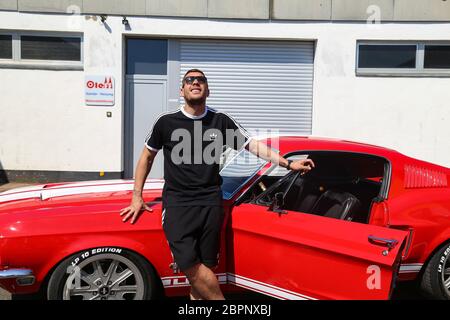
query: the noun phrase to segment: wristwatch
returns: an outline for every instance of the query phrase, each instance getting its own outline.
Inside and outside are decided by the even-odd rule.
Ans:
[[[288,162],[287,166],[285,167],[289,170],[291,170],[291,167],[290,166],[293,161],[291,160],[287,160]]]

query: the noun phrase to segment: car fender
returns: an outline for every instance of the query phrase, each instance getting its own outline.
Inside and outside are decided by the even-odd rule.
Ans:
[[[444,245],[450,242],[450,227],[448,227],[445,229],[440,233],[434,237],[427,247],[423,252],[421,257],[420,257],[419,261],[424,262],[424,268],[426,264],[430,259],[435,252]]]

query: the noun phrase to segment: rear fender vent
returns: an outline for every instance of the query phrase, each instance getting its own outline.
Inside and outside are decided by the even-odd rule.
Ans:
[[[448,186],[447,177],[445,173],[439,171],[427,169],[426,168],[407,165],[405,168],[405,180],[404,182],[405,188],[435,188],[446,187]]]

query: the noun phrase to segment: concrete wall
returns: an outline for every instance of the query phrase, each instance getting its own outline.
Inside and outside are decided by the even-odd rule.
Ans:
[[[273,11],[272,18],[277,19],[306,20],[323,20],[344,21],[363,21],[379,16],[382,21],[450,21],[450,2],[445,0],[314,0],[273,0]]]
[[[264,19],[269,19],[269,0],[248,0],[244,1],[240,0],[208,0],[208,18],[221,18]]]
[[[25,12],[52,12],[59,13],[68,12],[68,7],[76,5],[81,13],[92,14],[135,15],[150,16],[173,16],[238,19],[310,20],[361,21],[380,16],[382,21],[450,21],[450,1],[442,0],[244,0],[130,0],[126,1],[120,0],[2,0],[0,4],[0,10],[17,10]]]
[[[393,20],[394,1],[390,0],[361,0],[357,1],[351,0],[333,0],[332,19],[337,21],[342,20],[349,20],[356,21],[360,20],[365,21],[371,16],[378,14],[381,20]]]
[[[412,20],[421,21],[450,21],[450,1],[444,0],[395,0],[394,12],[394,16],[395,20],[400,21],[408,21]]]
[[[288,0],[274,0],[272,10],[272,18],[275,19],[302,20],[331,20],[332,0],[300,0],[296,1]]]
[[[208,0],[192,0],[188,1],[182,0],[171,0],[161,1],[147,0],[146,5],[146,14],[152,16],[174,16],[197,17],[208,17]]]
[[[2,0],[0,3],[0,10],[10,10],[17,11],[18,7],[17,2],[17,0]]]
[[[57,1],[50,0],[46,1],[38,0],[39,1],[33,0],[17,0],[17,6],[19,11],[26,12],[38,12],[61,13],[67,13],[70,6],[75,6],[79,7],[81,13],[83,2],[82,0],[55,0]]]
[[[145,14],[146,2],[145,0],[122,1],[120,0],[90,0],[88,1],[83,1],[82,13],[91,13],[125,15],[140,15]]]
[[[169,37],[271,39],[312,40],[317,42],[315,57],[313,111],[313,135],[355,140],[390,147],[409,155],[450,167],[450,109],[448,105],[450,98],[450,78],[422,78],[356,77],[355,72],[356,41],[360,39],[411,40],[441,40],[450,41],[449,24],[421,24],[417,23],[369,25],[362,23],[297,22],[219,21],[200,19],[166,19],[143,17],[129,17],[131,31],[126,31],[119,16],[107,18],[107,28],[99,21],[66,15],[26,14],[2,11],[0,15],[0,29],[63,31],[77,31],[84,34],[84,50],[85,58],[83,71],[63,71],[0,69],[0,166],[8,170],[122,171],[123,167],[122,159],[123,67],[123,36],[128,34]],[[114,76],[116,81],[116,105],[112,107],[88,107],[84,105],[83,79],[88,75],[107,74]],[[112,118],[105,117],[108,110],[113,112]]]

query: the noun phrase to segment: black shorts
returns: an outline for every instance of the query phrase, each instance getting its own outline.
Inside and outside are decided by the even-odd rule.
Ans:
[[[164,209],[162,219],[163,228],[175,261],[179,268],[183,271],[190,268],[199,263],[202,263],[208,267],[213,267],[217,265],[219,256],[221,230],[224,218],[224,211],[222,206],[182,206],[180,207],[169,207]]]

